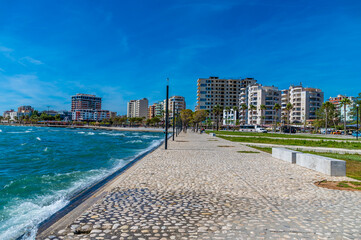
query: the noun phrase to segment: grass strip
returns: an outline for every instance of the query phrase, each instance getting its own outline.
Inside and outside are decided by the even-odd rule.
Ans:
[[[336,185],[339,187],[350,188],[358,190],[361,190],[361,187],[357,187],[360,185],[360,182],[356,182],[352,181],[353,182],[347,181],[343,181],[341,182],[340,182]]]
[[[354,149],[361,149],[361,143],[357,142],[347,142],[325,141],[322,140],[318,141],[310,141],[299,139],[276,139],[260,137],[259,138],[237,137],[218,136],[221,138],[234,142],[255,143],[276,144],[277,145],[289,145],[298,146],[319,147],[335,148]]]
[[[236,151],[239,153],[259,153],[261,152],[251,151]]]
[[[272,148],[270,147],[261,147],[248,145],[247,146],[261,151],[272,154]]]
[[[314,136],[306,135],[283,134],[279,133],[264,133],[248,132],[244,132],[234,131],[236,132],[230,131],[206,131],[206,133],[213,133],[221,135],[243,136],[248,136],[267,137],[287,138],[302,139],[308,139],[333,140],[346,140],[344,141],[351,140],[357,140],[352,138],[350,139],[337,138],[327,137]]]

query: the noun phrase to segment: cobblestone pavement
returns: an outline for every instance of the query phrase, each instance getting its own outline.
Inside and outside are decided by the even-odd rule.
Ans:
[[[236,151],[255,150],[243,145],[201,134],[187,133],[178,137],[175,142],[170,141],[168,151],[161,148],[150,154],[122,175],[122,180],[117,182],[111,192],[87,210],[66,228],[58,231],[45,239],[361,239],[361,192],[342,191],[319,188],[312,183],[324,179],[331,180],[343,180],[348,178],[335,178],[295,165],[272,158],[268,153],[240,153]]]

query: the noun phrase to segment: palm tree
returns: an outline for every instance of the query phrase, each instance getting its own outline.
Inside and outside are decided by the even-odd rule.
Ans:
[[[244,126],[246,121],[245,114],[246,116],[246,111],[248,108],[248,107],[244,102],[241,106],[242,113],[243,117],[243,124]]]
[[[326,102],[322,104],[323,109],[324,107],[325,115],[325,134],[327,134],[328,120],[330,110],[333,106],[334,105],[330,102]]]
[[[278,111],[281,109],[281,105],[277,103],[276,103],[273,108],[273,111],[274,109],[276,114],[275,117],[275,121],[276,119],[274,127],[274,132],[276,132],[277,125],[278,115]]]
[[[261,123],[262,125],[262,127],[265,123],[265,114],[264,113],[266,109],[266,106],[263,104],[261,104],[260,106],[261,114],[262,117],[260,118],[263,119],[263,123]]]
[[[352,102],[351,101],[349,98],[345,98],[340,101],[340,102],[344,109],[344,133],[346,136],[346,124],[347,114],[346,109],[347,105],[351,105]]]
[[[257,109],[256,106],[255,106],[251,104],[250,103],[249,109],[251,117],[250,115],[251,122],[250,123],[252,126],[253,122],[253,111]]]
[[[232,109],[235,115],[235,120],[234,125],[238,125],[236,124],[238,117],[238,112],[239,110],[237,106],[233,106]]]
[[[219,117],[220,115],[223,111],[223,107],[222,107],[218,105],[217,105],[213,107],[213,110],[212,110],[215,115],[217,120],[216,119],[217,132],[219,129]]]
[[[290,103],[289,102],[286,106],[287,115],[288,121],[288,128],[290,124],[290,112],[293,108],[293,105]]]

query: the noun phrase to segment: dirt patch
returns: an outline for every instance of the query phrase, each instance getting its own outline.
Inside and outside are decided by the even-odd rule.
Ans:
[[[251,151],[238,151],[238,153],[251,153],[251,154],[255,153],[259,153],[261,152]]]
[[[235,146],[225,145],[218,145],[218,147],[233,147]]]
[[[361,182],[347,181],[328,181],[324,180],[322,181],[316,182],[314,183],[316,186],[325,188],[337,190],[356,191],[361,191]]]
[[[188,142],[190,141],[181,140],[177,140],[174,142]]]

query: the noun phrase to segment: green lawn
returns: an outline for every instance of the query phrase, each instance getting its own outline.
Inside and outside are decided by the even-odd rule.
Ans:
[[[345,154],[329,153],[325,153],[310,151],[299,151],[301,152],[318,155],[337,159],[346,161],[346,176],[352,178],[359,180],[361,180],[361,155],[359,154]],[[248,146],[268,153],[272,153],[272,148],[268,147]]]
[[[298,146],[321,147],[335,148],[354,149],[361,149],[361,142],[346,142],[326,141],[322,140],[318,141],[307,140],[297,139],[279,139],[260,137],[256,138],[242,137],[233,137],[223,136],[219,136],[217,137],[222,138],[233,142],[256,143],[274,144],[279,145],[289,145]]]
[[[321,139],[340,140],[356,140],[356,138],[345,139],[341,138],[337,138],[316,136],[304,135],[287,134],[271,133],[264,133],[248,132],[244,132],[234,131],[236,132],[230,131],[206,131],[206,133],[214,133],[220,135],[242,136],[248,136],[267,137],[271,137],[286,138],[305,139]]]

